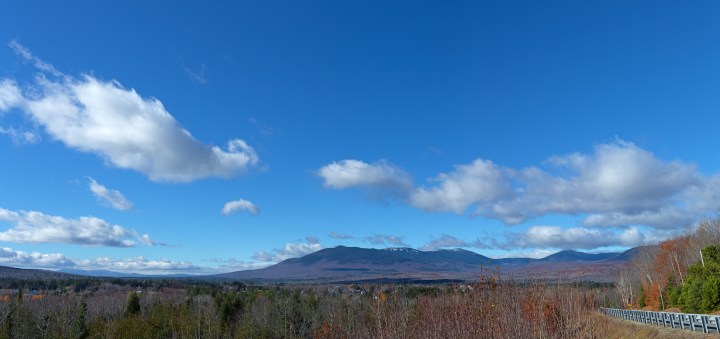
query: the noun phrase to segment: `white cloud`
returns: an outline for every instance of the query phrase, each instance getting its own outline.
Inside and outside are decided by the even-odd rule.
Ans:
[[[37,252],[32,252],[16,251],[11,248],[5,247],[0,248],[0,264],[16,267],[49,268],[53,268],[73,266],[74,262],[63,255],[58,253],[52,254],[44,254]]]
[[[259,212],[259,208],[251,202],[243,199],[228,202],[223,206],[222,212],[225,216],[237,212],[242,211],[246,211],[252,215],[257,215]]]
[[[454,171],[450,173],[443,173],[430,181],[440,183],[436,186],[428,189],[424,188],[417,188],[409,197],[410,203],[415,207],[430,211],[450,211],[460,214],[464,213],[470,205],[482,204],[513,196],[513,192],[509,185],[506,171],[492,162],[487,160],[477,159],[470,164],[456,166]]]
[[[284,247],[267,252],[263,251],[256,252],[251,258],[260,262],[269,262],[276,263],[291,258],[300,257],[323,249],[323,247],[317,240],[317,238],[310,237],[303,243],[286,243]]]
[[[53,216],[34,211],[25,211],[15,212],[0,207],[0,220],[13,224],[10,228],[0,234],[0,241],[20,243],[62,243],[97,246],[120,247],[132,247],[136,245],[134,239],[148,245],[155,245],[148,235],[139,235],[136,231],[130,230],[118,225],[113,225],[102,219],[94,217],[82,217],[75,219],[68,219],[58,216]]]
[[[652,153],[626,141],[618,140],[614,142],[597,145],[590,154],[575,153],[567,155],[550,157],[542,166],[517,169],[500,166],[489,160],[477,159],[468,164],[458,165],[450,173],[443,173],[429,180],[429,187],[414,187],[407,173],[385,161],[372,165],[356,160],[346,160],[329,164],[318,171],[326,187],[337,189],[353,188],[380,189],[388,185],[402,188],[393,192],[395,197],[417,208],[429,211],[447,211],[462,214],[470,210],[472,214],[500,220],[509,225],[520,224],[541,216],[555,214],[579,216],[586,227],[613,227],[633,225],[650,226],[660,231],[685,228],[694,222],[720,209],[720,174],[707,176],[699,172],[694,165],[677,161],[660,160]]]
[[[492,206],[483,206],[478,210],[479,214],[500,219],[509,224],[521,223],[538,216],[554,213],[575,215],[584,214],[595,214],[585,223],[618,226],[622,223],[608,223],[613,219],[619,222],[632,221],[666,229],[668,219],[657,217],[665,214],[686,198],[684,192],[693,189],[707,180],[693,165],[673,161],[665,162],[658,159],[651,153],[628,142],[618,141],[613,143],[597,145],[592,155],[574,154],[552,157],[547,163],[556,167],[555,174],[534,167],[517,172],[515,185],[519,194],[513,198],[496,201]],[[686,227],[693,217],[680,217],[676,211],[672,222],[684,222],[673,227]],[[684,214],[709,211],[695,211],[693,205],[684,207]]]
[[[79,78],[63,76],[55,80],[47,78],[41,74],[34,85],[24,94],[12,80],[2,80],[0,109],[18,108],[46,131],[53,138],[74,149],[99,155],[109,164],[121,168],[139,171],[154,181],[188,182],[207,177],[229,177],[236,173],[245,171],[259,162],[256,151],[243,140],[235,139],[228,141],[226,148],[206,145],[197,140],[175,120],[158,99],[141,97],[134,89],[127,89],[117,81],[104,81],[87,74]],[[11,45],[22,57],[33,62],[39,70],[55,75],[51,66],[41,62],[26,49],[13,41]],[[22,96],[19,100],[14,95],[18,93]]]
[[[381,189],[393,192],[403,192],[411,188],[412,184],[410,178],[405,172],[394,166],[384,161],[380,161],[373,164],[369,164],[358,160],[349,159],[337,162],[333,162],[321,168],[316,173],[323,178],[325,187],[333,189],[341,189],[353,187],[360,187],[374,189]]]
[[[674,206],[661,207],[661,209],[652,211],[642,211],[638,213],[630,214],[619,212],[612,212],[600,214],[592,214],[585,217],[582,221],[583,226],[610,227],[620,225],[652,225],[660,229],[678,229],[680,225],[691,225],[697,218],[693,211],[672,205]]]
[[[403,241],[401,236],[391,235],[376,234],[365,238],[365,242],[366,241],[374,245],[392,245],[397,246],[408,247],[410,246]]]
[[[23,97],[17,84],[13,80],[7,79],[2,79],[0,82],[0,113],[4,112],[10,109],[19,105],[23,101]]]
[[[149,260],[141,256],[139,257],[120,259],[115,259],[107,257],[101,257],[93,259],[73,259],[75,268],[87,270],[106,270],[122,272],[132,272],[148,274],[179,273],[178,271],[186,272],[200,269],[189,261],[176,261],[167,259],[153,260]]]
[[[598,229],[592,229],[579,227],[569,228],[563,228],[556,226],[532,226],[526,232],[516,233],[510,233],[505,236],[507,242],[505,247],[510,248],[551,248],[574,249],[591,249],[610,246],[621,246],[632,247],[642,245],[646,239],[637,227],[632,227],[622,230]]]
[[[129,201],[118,191],[109,189],[95,181],[93,178],[89,178],[89,188],[93,194],[93,195],[102,200],[113,208],[117,210],[128,210],[132,208],[133,204]]]

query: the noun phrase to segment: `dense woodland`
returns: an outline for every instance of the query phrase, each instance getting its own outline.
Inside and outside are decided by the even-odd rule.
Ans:
[[[707,313],[720,311],[720,218],[703,220],[692,230],[662,242],[657,246],[643,247],[626,268],[618,274],[615,284],[624,301],[626,307],[659,310],[678,308],[684,312],[695,313]]]
[[[594,284],[551,284],[538,282],[498,283],[496,273],[484,268],[478,281],[468,284],[422,285],[281,285],[251,286],[238,283],[230,284],[150,280],[88,279],[79,281],[80,289],[71,281],[45,282],[54,290],[39,290],[41,281],[3,281],[7,298],[0,303],[0,338],[94,337],[159,338],[231,338],[276,338],[280,337],[311,338],[397,338],[442,337],[467,338],[550,337],[571,338],[596,336],[604,329],[601,317],[593,316],[596,307],[619,302],[612,285]]]

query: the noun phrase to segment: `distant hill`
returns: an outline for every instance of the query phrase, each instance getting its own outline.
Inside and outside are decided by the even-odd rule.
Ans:
[[[159,275],[150,275],[134,273],[125,273],[106,270],[90,270],[68,269],[60,269],[58,272],[66,273],[71,274],[83,276],[97,277],[120,278],[178,278],[195,277],[195,275],[183,274]]]
[[[603,253],[593,254],[581,252],[573,250],[566,250],[559,252],[538,260],[540,262],[588,262],[603,261],[617,257],[621,253]]]
[[[616,258],[617,260],[628,261],[630,260],[642,250],[647,248],[658,247],[655,245],[651,246],[641,246],[633,248],[630,249],[624,252],[619,254]]]
[[[111,271],[103,270],[90,270],[68,269],[61,269],[57,272],[79,275],[83,276],[100,277],[127,278],[125,277],[144,277],[144,275],[132,273],[123,273]]]
[[[479,273],[479,265],[500,267],[500,273],[508,277],[531,273],[534,277],[545,278],[568,277],[577,280],[589,280],[606,281],[612,278],[612,273],[621,267],[633,254],[632,250],[621,253],[603,253],[593,254],[570,250],[562,251],[541,259],[525,258],[512,258],[492,259],[468,250],[460,249],[429,251],[421,251],[410,248],[399,248],[377,249],[340,246],[333,248],[328,248],[297,258],[288,259],[272,266],[261,269],[235,272],[211,276],[222,279],[269,281],[366,281],[376,279],[421,280],[474,279]]]
[[[87,277],[112,278],[180,278],[199,277],[195,275],[184,274],[162,275],[148,275],[133,273],[125,273],[103,270],[89,270],[67,269],[61,269],[57,271],[38,269],[23,269],[4,266],[0,266],[0,279],[4,278],[17,279],[77,279]]]
[[[0,266],[0,278],[23,279],[68,279],[79,278],[79,276],[71,274],[47,270],[35,269],[23,269],[4,266]]]

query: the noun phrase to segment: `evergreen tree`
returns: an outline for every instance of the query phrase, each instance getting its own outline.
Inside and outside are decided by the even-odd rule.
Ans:
[[[637,298],[638,302],[638,306],[643,309],[646,305],[645,300],[644,289],[641,285],[640,290]]]
[[[87,305],[84,298],[80,300],[77,309],[77,316],[72,326],[72,338],[84,338],[88,336],[88,330],[86,321],[87,313]]]
[[[720,245],[714,245],[702,249],[703,261],[695,263],[689,268],[687,282],[683,287],[680,296],[680,302],[682,310],[686,312],[711,312],[720,309]]]
[[[140,302],[138,294],[134,291],[132,291],[129,296],[128,299],[124,313],[126,317],[136,316],[140,314]]]

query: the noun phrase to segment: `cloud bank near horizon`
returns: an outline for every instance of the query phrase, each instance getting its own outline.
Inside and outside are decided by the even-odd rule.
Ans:
[[[6,222],[12,224],[10,228],[0,233],[0,241],[19,243],[60,243],[93,246],[118,247],[135,247],[138,242],[151,246],[164,244],[153,241],[148,234],[141,235],[136,231],[128,229],[119,225],[114,225],[102,219],[94,217],[81,217],[74,219],[70,219],[59,216],[54,216],[35,211],[16,211],[0,208],[0,222]]]

